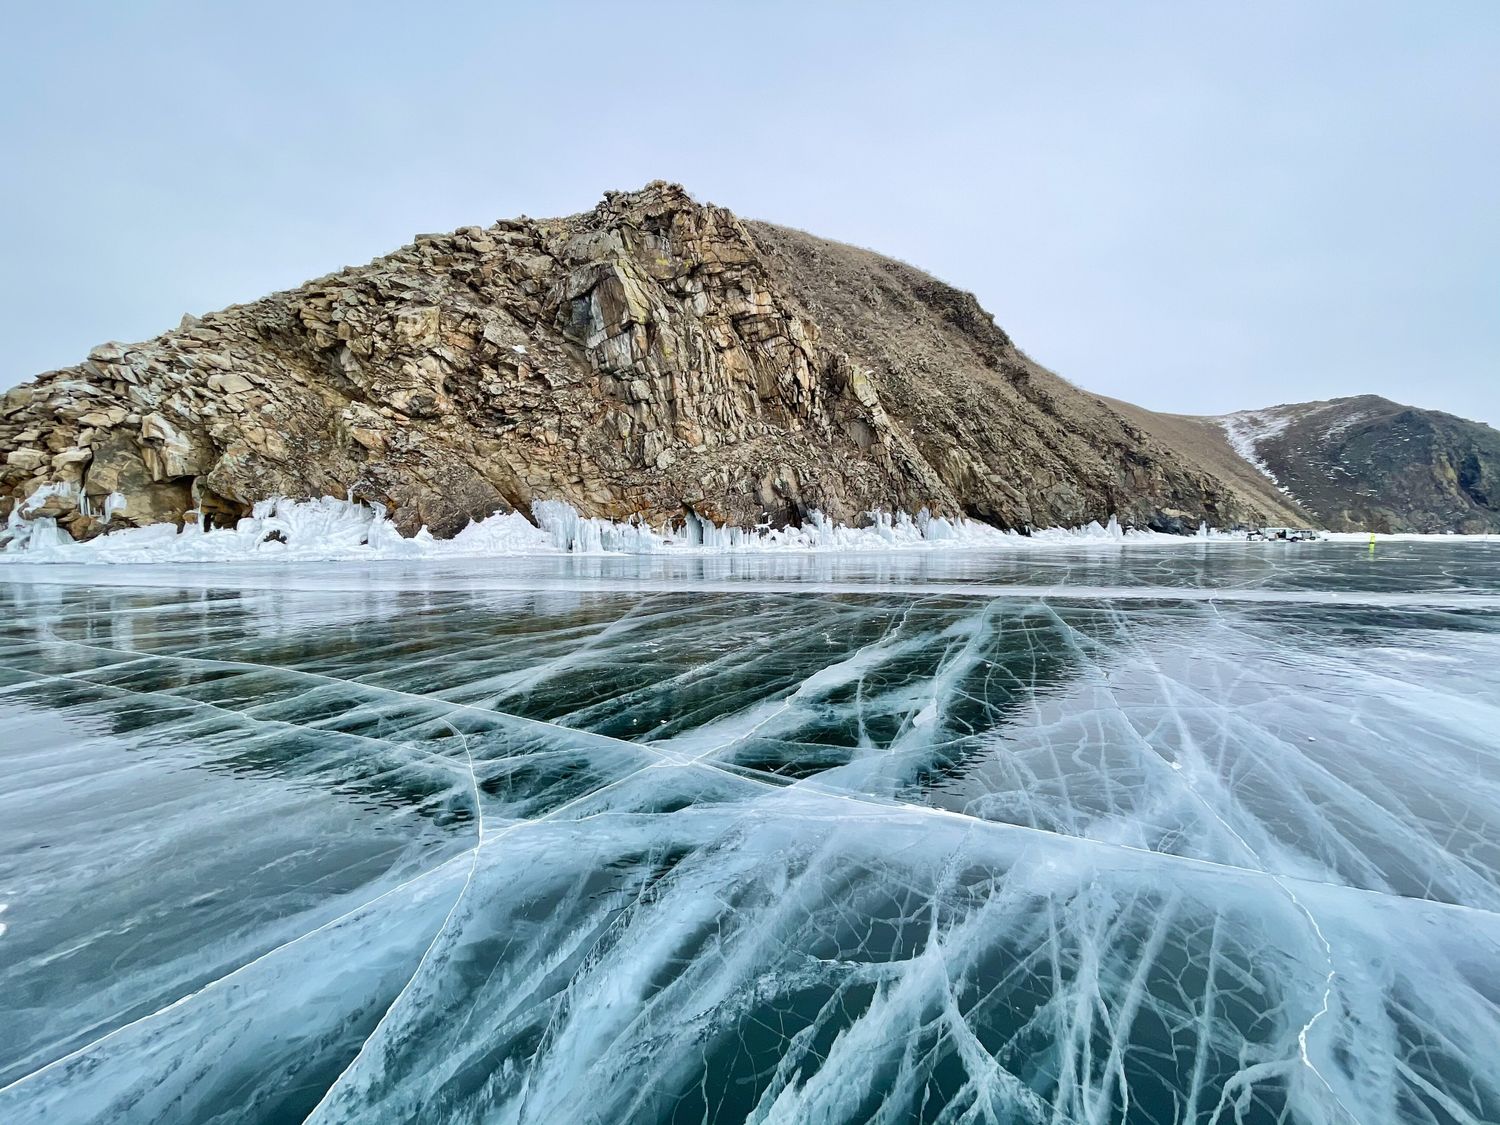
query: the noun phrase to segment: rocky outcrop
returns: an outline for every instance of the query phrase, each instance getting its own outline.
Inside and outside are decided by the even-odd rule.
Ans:
[[[814,509],[849,523],[875,508],[967,513],[1004,527],[1071,525],[1116,514],[1125,522],[1168,529],[1262,521],[1262,507],[1188,457],[1166,449],[1116,411],[1028,360],[970,296],[892,260],[696,204],[677,186],[657,182],[638,192],[608,195],[591,213],[558,220],[516,220],[421,237],[394,254],[256,302],[205,315],[141,345],[104,344],[80,364],[10,390],[0,407],[0,516],[36,497],[25,515],[51,515],[82,539],[113,526],[193,519],[228,525],[265,497],[349,496],[386,505],[400,528],[446,535],[487,514],[563,499],[588,515],[655,520],[691,512],[724,524],[798,521]]]
[[[1491,427],[1441,412],[1405,406],[1377,396],[1355,396],[1240,412],[1215,419],[1243,455],[1287,491],[1320,525],[1339,531],[1500,533],[1500,433]]]

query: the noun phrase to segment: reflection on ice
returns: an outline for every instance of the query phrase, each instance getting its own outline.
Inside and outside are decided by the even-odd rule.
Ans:
[[[0,706],[9,733],[0,803],[0,997],[0,1121],[1485,1122],[1500,1116],[1500,559],[1489,548],[1412,544],[1379,561],[1339,544],[1309,548],[1302,568],[1242,548],[1035,559],[816,560],[684,575],[678,563],[563,559],[478,569],[291,571],[272,581],[239,573],[110,573],[108,586],[35,567],[1,585]]]

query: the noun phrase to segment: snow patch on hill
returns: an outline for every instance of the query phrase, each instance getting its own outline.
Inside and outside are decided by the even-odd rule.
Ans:
[[[1274,408],[1241,411],[1222,416],[1217,419],[1230,445],[1238,455],[1273,483],[1284,495],[1295,501],[1296,497],[1277,477],[1260,455],[1257,449],[1260,443],[1283,432],[1293,419],[1291,415]]]

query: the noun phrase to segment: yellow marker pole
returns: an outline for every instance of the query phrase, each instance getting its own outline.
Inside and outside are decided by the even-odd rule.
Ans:
[[[1376,548],[1376,534],[1372,531],[1370,534],[1368,549],[1373,554]]]

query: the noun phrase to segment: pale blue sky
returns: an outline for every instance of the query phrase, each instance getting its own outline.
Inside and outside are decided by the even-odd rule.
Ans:
[[[973,291],[1027,352],[1082,386],[1161,409],[1204,413],[1367,391],[1500,423],[1500,10],[1498,0],[912,4],[794,3],[166,3],[10,4],[0,45],[0,245],[0,387],[81,358],[94,343],[149,337],[193,313],[245,300],[393,249],[417,232],[588,209],[603,192],[665,177],[735,211],[881,250]]]

